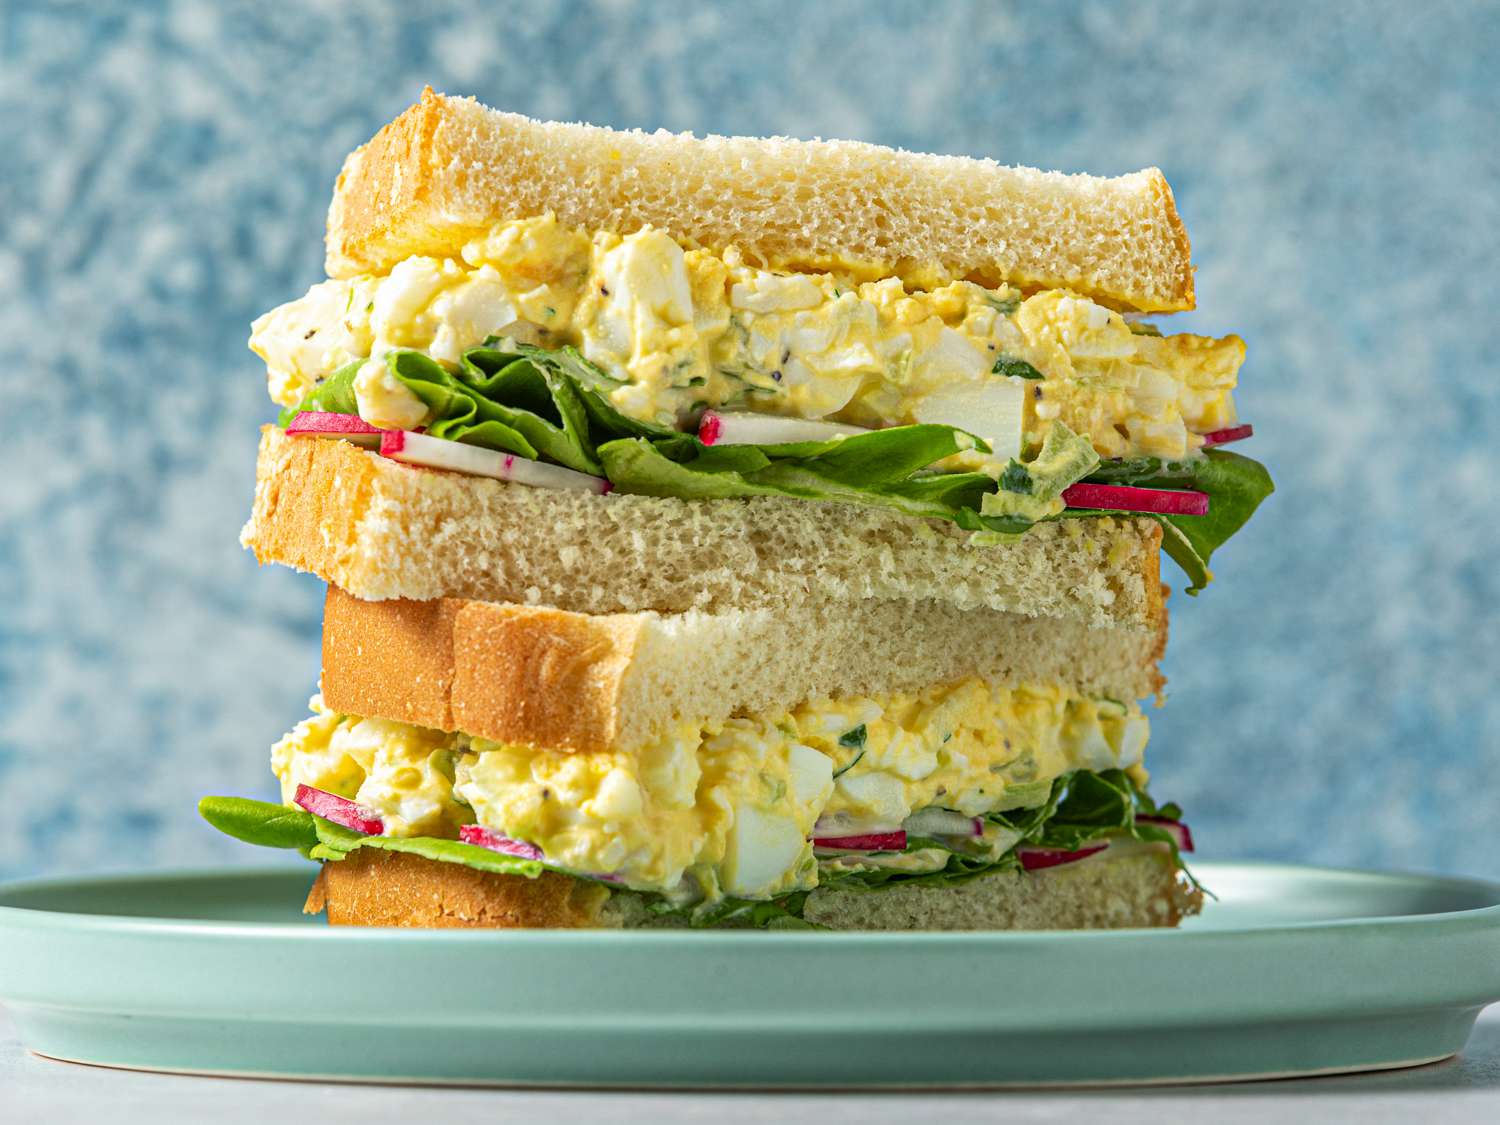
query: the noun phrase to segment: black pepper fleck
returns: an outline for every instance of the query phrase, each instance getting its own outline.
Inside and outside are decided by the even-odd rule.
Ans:
[[[771,376],[774,382],[780,383],[782,379],[782,375],[781,371],[777,370],[771,373]]]
[[[1039,384],[1034,387],[1034,398],[1038,400],[1043,399],[1043,389]]]

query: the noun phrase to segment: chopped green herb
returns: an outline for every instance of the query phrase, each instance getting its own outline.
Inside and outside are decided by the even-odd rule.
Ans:
[[[987,294],[983,299],[988,305],[1003,315],[1012,317],[1018,309],[1022,299],[1017,295],[1001,296],[994,294]]]
[[[1024,464],[1012,459],[1003,471],[999,480],[1000,488],[1007,491],[1029,496],[1032,490],[1033,480],[1030,472]]]
[[[861,724],[841,734],[838,740],[840,746],[846,748],[862,748],[866,745],[867,733],[866,724]]]
[[[836,779],[851,770],[865,755],[865,751],[862,748],[859,753],[845,765],[831,774],[832,778]]]
[[[1127,322],[1131,332],[1136,335],[1156,337],[1161,337],[1162,334],[1159,328],[1153,324],[1142,322]]]
[[[1001,355],[997,357],[992,368],[992,374],[1008,377],[1017,377],[1028,380],[1042,380],[1046,377],[1032,365],[1021,359]]]

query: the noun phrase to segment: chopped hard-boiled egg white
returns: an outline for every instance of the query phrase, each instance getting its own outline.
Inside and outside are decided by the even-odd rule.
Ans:
[[[768,897],[817,885],[819,865],[811,837],[896,829],[917,810],[939,808],[971,816],[1036,803],[1055,778],[1077,769],[1139,769],[1148,723],[1137,706],[1081,697],[1053,687],[1005,687],[971,679],[909,695],[812,701],[777,715],[732,718],[704,729],[688,726],[645,748],[582,754],[537,749],[329,712],[315,696],[314,713],[274,747],[271,760],[287,801],[301,783],[353,800],[381,816],[388,834],[456,836],[458,826],[473,822],[541,848],[549,864],[576,873],[608,876],[685,901]]]
[[[548,346],[573,345],[620,383],[607,391],[615,407],[633,418],[680,425],[706,406],[836,421],[871,428],[929,420],[967,428],[994,446],[994,462],[1034,447],[1055,418],[1090,438],[1101,455],[1179,458],[1200,449],[1201,435],[1234,423],[1232,392],[1245,349],[1239,338],[1144,335],[1117,313],[1066,290],[1047,290],[1027,296],[1011,286],[989,289],[961,280],[931,278],[929,288],[911,289],[898,277],[869,280],[869,267],[853,263],[816,274],[759,269],[731,246],[721,253],[688,248],[649,226],[627,236],[565,227],[550,215],[503,223],[463,248],[461,259],[407,258],[386,274],[326,282],[255,321],[250,345],[268,364],[272,398],[292,407],[339,365],[413,347],[448,365],[489,336],[508,336]],[[371,374],[358,401],[362,418],[379,427],[419,416],[423,404],[400,385],[377,386]]]
[[[299,783],[346,797],[377,813],[391,835],[456,836],[458,826],[466,821],[452,798],[454,755],[452,735],[408,724],[334,714],[325,708],[319,695],[309,701],[315,715],[299,724],[271,748],[272,768],[281,783],[283,803],[291,804]]]

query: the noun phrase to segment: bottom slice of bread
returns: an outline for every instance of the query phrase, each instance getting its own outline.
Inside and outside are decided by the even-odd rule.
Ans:
[[[818,888],[808,896],[803,910],[806,920],[836,930],[1033,930],[1171,927],[1201,908],[1201,893],[1189,883],[1166,849],[1147,848],[1032,872],[1000,871],[951,886],[896,884],[873,890]],[[363,848],[341,861],[325,863],[303,907],[306,913],[325,912],[332,925],[445,928],[624,928],[682,926],[680,918],[653,916],[635,895],[613,893],[605,886],[549,872],[535,879],[487,872],[402,853]]]

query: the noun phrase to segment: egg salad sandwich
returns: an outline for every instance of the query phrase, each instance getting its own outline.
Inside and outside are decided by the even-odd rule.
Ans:
[[[242,539],[258,555],[327,580],[322,683],[311,715],[273,749],[282,804],[206,797],[202,812],[218,828],[255,843],[298,849],[322,865],[308,907],[352,924],[542,926],[761,925],[848,928],[1030,928],[1173,924],[1199,901],[1181,860],[1192,841],[1174,806],[1153,803],[1141,759],[1167,626],[1159,552],[1177,561],[1195,593],[1211,581],[1210,558],[1272,489],[1260,464],[1221,447],[1250,435],[1233,412],[1242,341],[1166,334],[1143,317],[1194,306],[1188,240],[1159,171],[1101,180],[856,144],[647,134],[533,121],[431,92],[346,161],[328,217],[326,281],[257,321],[251,339],[283,414],[262,435],[253,512]]]

